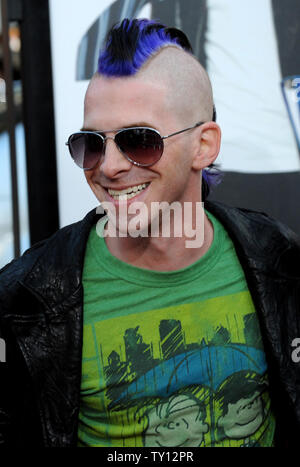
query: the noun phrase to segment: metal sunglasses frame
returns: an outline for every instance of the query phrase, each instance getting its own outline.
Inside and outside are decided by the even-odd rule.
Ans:
[[[93,167],[89,168],[82,168],[82,170],[92,170],[98,163],[101,157],[105,153],[106,143],[107,139],[112,139],[115,143],[117,147],[120,152],[128,161],[137,166],[148,167],[154,165],[162,156],[164,149],[164,145],[162,145],[162,151],[160,156],[158,160],[152,163],[148,164],[140,163],[133,160],[127,154],[123,152],[119,146],[115,141],[115,139],[119,133],[126,131],[131,130],[145,129],[150,130],[158,134],[163,143],[163,140],[182,133],[200,126],[206,122],[197,122],[196,124],[190,127],[178,131],[162,137],[158,130],[154,129],[155,128],[141,126],[124,128],[113,130],[91,131],[81,131],[71,134],[66,143],[65,143],[69,148],[71,154],[70,145],[70,138],[76,135],[85,134],[94,134],[100,137],[103,143],[103,148],[98,160]],[[114,137],[103,136],[103,133],[110,133],[115,131]],[[72,155],[71,153],[72,160],[76,163]]]

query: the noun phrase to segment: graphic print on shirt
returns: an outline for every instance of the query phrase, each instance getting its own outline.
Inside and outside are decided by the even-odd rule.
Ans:
[[[130,315],[85,326],[85,338],[90,344],[83,361],[83,392],[89,412],[97,406],[98,420],[94,412],[93,421],[95,430],[110,441],[111,445],[161,447],[234,446],[241,447],[271,445],[274,429],[274,421],[270,411],[266,362],[260,339],[259,328],[255,311],[249,312],[249,292],[243,292],[233,296],[221,297],[206,301]],[[84,381],[89,382],[89,386],[84,388]]]

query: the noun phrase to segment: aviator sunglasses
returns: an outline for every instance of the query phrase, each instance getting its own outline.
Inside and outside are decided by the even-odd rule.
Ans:
[[[118,130],[106,130],[101,132],[95,131],[82,131],[72,134],[69,138],[66,144],[75,163],[83,170],[89,170],[94,168],[98,163],[105,152],[105,148],[107,139],[113,139],[119,150],[125,158],[133,164],[139,166],[147,167],[152,165],[159,161],[163,153],[164,147],[164,139],[166,139],[197,127],[205,122],[198,122],[193,126],[176,132],[166,136],[161,136],[159,132],[155,129],[147,127],[131,127]],[[104,133],[117,132],[113,138],[105,136]]]

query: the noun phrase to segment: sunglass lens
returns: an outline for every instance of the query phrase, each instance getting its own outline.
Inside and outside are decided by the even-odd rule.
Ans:
[[[96,166],[102,154],[103,148],[103,141],[99,135],[91,133],[74,133],[68,140],[70,153],[76,164],[81,168],[86,170],[92,168]]]
[[[133,161],[144,166],[152,165],[160,159],[163,151],[163,141],[158,133],[150,129],[144,128],[135,128],[121,131],[116,135],[115,140],[121,151],[129,157]]]

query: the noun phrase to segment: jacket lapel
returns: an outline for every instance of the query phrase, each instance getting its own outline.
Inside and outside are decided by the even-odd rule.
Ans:
[[[286,406],[282,397],[288,395],[288,405],[293,408],[293,413],[297,413],[298,420],[300,423],[300,401],[298,395],[297,383],[300,379],[300,367],[293,362],[291,357],[292,351],[291,343],[295,337],[300,337],[299,305],[300,301],[300,247],[299,240],[290,229],[261,213],[227,207],[219,203],[211,203],[207,202],[205,207],[216,216],[223,224],[234,243],[238,257],[243,268],[248,285],[259,319],[268,364],[270,385],[270,393],[279,411]]]
[[[30,272],[20,284],[24,298],[27,304],[25,313],[19,313],[13,317],[12,327],[28,367],[35,389],[42,424],[44,441],[46,446],[70,446],[76,444],[80,392],[83,319],[83,291],[81,281],[85,249],[86,244],[91,227],[96,220],[95,211],[91,211],[82,222],[67,227],[49,239],[47,246]],[[32,309],[33,313],[28,312],[28,307]]]

